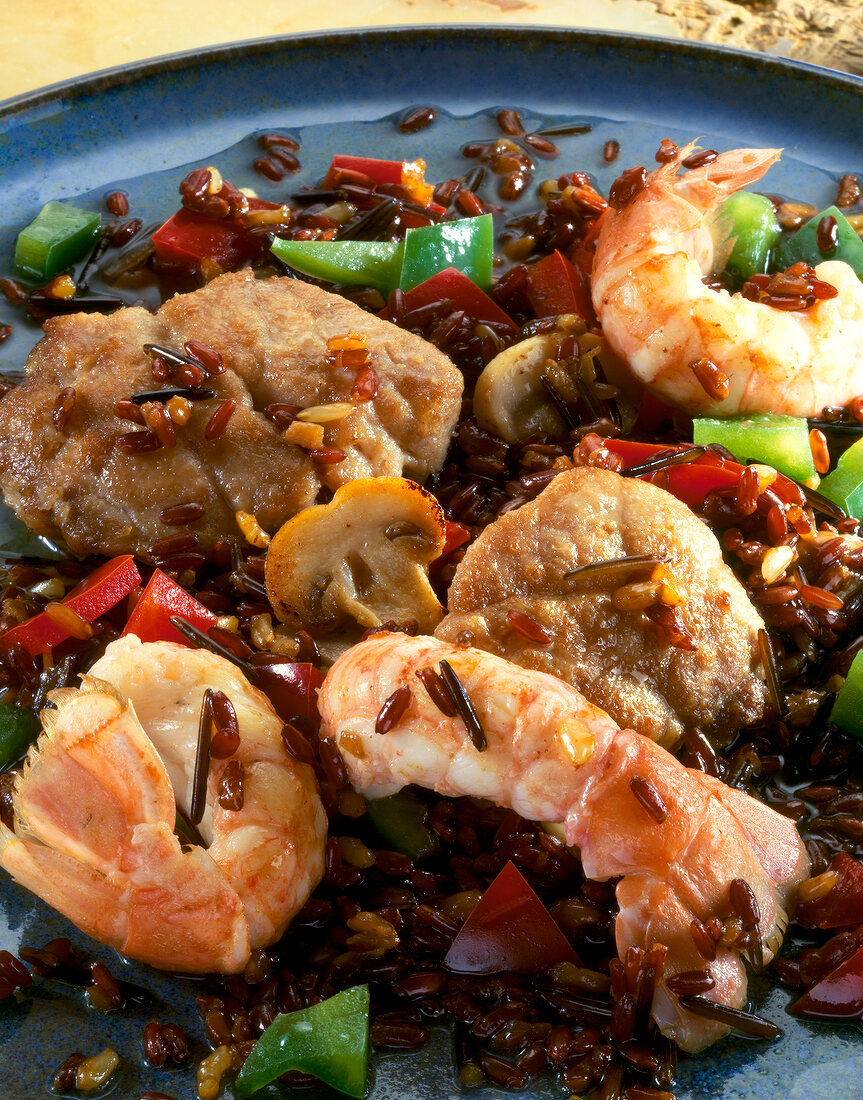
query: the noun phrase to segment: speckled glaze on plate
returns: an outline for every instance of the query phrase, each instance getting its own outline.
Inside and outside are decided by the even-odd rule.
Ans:
[[[220,165],[234,182],[263,186],[250,169],[254,145],[242,141],[257,130],[311,128],[317,142],[300,153],[309,179],[321,174],[334,151],[401,156],[405,147],[429,160],[429,178],[440,178],[454,170],[458,144],[488,130],[494,107],[513,106],[542,118],[585,117],[595,122],[590,138],[566,148],[548,174],[579,168],[593,172],[603,188],[621,166],[650,160],[661,136],[684,140],[701,135],[704,145],[782,145],[786,155],[769,177],[769,188],[823,206],[833,199],[836,176],[849,171],[863,174],[863,80],[771,58],[683,42],[563,29],[465,26],[351,31],[249,42],[162,58],[63,84],[0,104],[0,269],[8,269],[16,231],[48,200],[110,192],[113,183],[129,187],[136,216],[155,220],[174,210],[181,167],[232,147]],[[0,885],[0,947],[15,951],[67,933],[88,956],[103,960],[115,974],[148,987],[157,999],[153,1007],[121,1016],[92,1013],[79,992],[39,979],[20,999],[0,1002],[0,1094],[7,1100],[35,1100],[48,1095],[51,1073],[74,1049],[90,1054],[110,1045],[121,1055],[122,1067],[106,1094],[133,1100],[149,1088],[183,1100],[195,1098],[194,1072],[155,1070],[143,1064],[140,1035],[148,1019],[176,1020],[194,1038],[196,1061],[207,1051],[194,1002],[197,987],[127,963],[94,944],[3,875]],[[682,1100],[857,1100],[863,1093],[863,1035],[858,1025],[817,1025],[788,1017],[789,991],[758,981],[752,1004],[782,1025],[785,1035],[773,1044],[728,1039],[697,1058],[682,1058],[676,1095]],[[427,1048],[413,1055],[382,1055],[373,1063],[370,1100],[441,1100],[463,1096],[455,1074],[449,1033],[440,1028]],[[446,123],[405,139],[390,122],[375,122],[409,106],[430,103],[442,109]],[[18,325],[19,315],[0,301],[0,322],[16,326],[12,338],[0,345],[0,370],[19,369],[38,333]],[[0,545],[23,545],[24,531],[3,508]],[[614,169],[603,166],[599,150],[608,137],[622,138],[622,155]],[[532,1097],[563,1097],[567,1092],[551,1078],[529,1091]],[[471,1090],[477,1100],[506,1096],[502,1089]],[[272,1087],[259,1095],[287,1095]],[[313,1097],[336,1096],[322,1087]]]

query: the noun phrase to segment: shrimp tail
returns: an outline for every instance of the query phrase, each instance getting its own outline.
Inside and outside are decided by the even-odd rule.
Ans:
[[[792,823],[756,801],[696,771],[685,769],[660,746],[630,730],[620,731],[602,758],[591,763],[592,777],[583,799],[568,811],[567,838],[580,847],[585,873],[595,878],[623,875],[616,892],[621,911],[614,930],[621,958],[631,947],[649,948],[659,941],[669,948],[669,973],[709,969],[714,985],[710,997],[736,1008],[742,1007],[747,990],[741,955],[745,955],[758,970],[771,960],[787,926],[786,904],[808,869],[808,859]],[[690,1053],[703,1049],[725,1033],[722,1025],[703,1021],[697,1029],[665,989],[655,1011],[664,1031]],[[722,941],[705,948],[706,928],[715,918],[722,923]],[[751,912],[735,910],[741,892],[755,901]]]
[[[318,698],[326,734],[336,739],[355,787],[374,796],[390,793],[411,782],[444,794],[486,797],[533,820],[565,824],[566,842],[579,846],[585,875],[596,880],[619,878],[616,941],[622,958],[631,949],[666,948],[665,977],[685,971],[710,970],[714,1000],[739,1008],[747,997],[743,954],[761,964],[772,956],[785,928],[787,900],[809,867],[798,834],[770,810],[739,792],[723,793],[702,773],[688,769],[652,740],[618,726],[571,687],[549,675],[525,670],[491,654],[425,638],[379,635],[356,646],[334,662]],[[460,679],[485,734],[485,749],[477,751],[460,718],[444,716],[419,682],[415,673],[444,659]],[[729,1030],[724,1025],[690,1015],[663,981],[659,981],[652,1012],[662,1030],[687,1051],[700,1051]],[[376,732],[376,716],[396,689],[410,689],[410,701],[385,737]]]
[[[187,971],[220,969],[230,973],[242,969],[251,951],[243,904],[212,858],[202,848],[184,852],[173,830],[176,807],[168,774],[132,710],[119,694],[90,679],[81,691],[63,691],[56,711],[46,713],[46,728],[31,751],[13,790],[16,832],[3,827],[0,837],[0,864],[20,883],[61,912],[86,933],[119,950],[164,969]]]

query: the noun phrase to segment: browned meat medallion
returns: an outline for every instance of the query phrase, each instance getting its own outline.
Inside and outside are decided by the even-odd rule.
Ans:
[[[221,276],[199,291],[170,298],[154,315],[141,308],[122,309],[109,316],[79,314],[51,319],[25,366],[25,380],[0,401],[0,481],[6,501],[34,532],[62,539],[76,552],[153,554],[147,547],[176,530],[159,519],[164,510],[191,502],[204,507],[203,515],[190,527],[206,549],[221,535],[237,533],[236,512],[250,513],[266,531],[273,532],[290,517],[356,477],[405,475],[420,482],[441,466],[460,407],[463,378],[447,357],[429,343],[369,314],[339,296],[286,277],[259,281],[245,271]],[[146,343],[181,351],[187,341],[200,341],[219,352],[228,368],[202,381],[216,396],[180,407],[174,445],[130,454],[120,437],[146,427],[118,416],[114,405],[135,395],[188,382],[155,380]],[[75,391],[71,417],[53,415],[70,396],[62,391]],[[336,347],[350,333],[358,335],[352,355]],[[275,422],[264,413],[272,405],[286,405]],[[164,415],[164,401],[146,413]]]
[[[741,727],[762,717],[768,694],[760,672],[758,633],[764,625],[745,592],[724,561],[716,537],[684,504],[660,488],[601,469],[579,468],[559,474],[535,500],[499,518],[481,533],[457,568],[449,594],[449,612],[435,632],[439,638],[456,642],[465,630],[474,635],[474,644],[525,666],[558,675],[611,715],[621,727],[631,727],[668,747],[678,742],[687,728],[696,727],[725,741]],[[640,556],[655,560],[578,571],[580,566]]]

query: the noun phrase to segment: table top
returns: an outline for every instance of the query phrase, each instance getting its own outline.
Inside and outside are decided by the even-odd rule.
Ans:
[[[185,0],[179,8],[174,0],[148,0],[147,4],[106,4],[101,0],[50,0],[36,5],[0,3],[0,39],[4,44],[3,64],[0,68],[0,100],[61,80],[113,66],[173,52],[253,38],[359,26],[462,23],[567,25],[669,36],[677,33],[670,15],[659,14],[649,0],[524,0],[457,0],[408,0],[355,0],[349,5],[336,0],[320,0],[303,6],[292,0],[271,0],[265,5],[246,0]]]
[[[706,40],[810,61],[863,74],[863,5],[857,0],[761,0],[751,8],[728,0],[584,0],[413,0],[354,0],[350,6],[338,0],[316,0],[315,4],[298,5],[295,0],[271,0],[266,5],[247,0],[185,0],[179,8],[174,0],[148,0],[147,4],[105,4],[103,0],[44,0],[40,4],[0,3],[0,39],[4,44],[3,64],[0,68],[0,100],[93,71],[162,54],[251,38],[357,26],[470,23],[572,26]]]

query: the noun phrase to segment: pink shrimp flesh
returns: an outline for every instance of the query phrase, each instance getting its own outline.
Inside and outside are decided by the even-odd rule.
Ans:
[[[701,773],[686,768],[657,744],[630,730],[623,730],[573,688],[551,676],[521,668],[491,654],[426,638],[381,634],[362,642],[339,658],[328,673],[319,698],[325,733],[337,741],[354,786],[372,798],[389,794],[410,783],[448,795],[482,797],[511,808],[528,819],[565,824],[567,842],[579,846],[586,875],[597,880],[622,876],[616,890],[620,909],[615,931],[619,950],[663,944],[669,949],[666,975],[708,968],[716,983],[711,995],[723,1003],[740,1008],[747,993],[740,948],[719,947],[712,962],[700,955],[690,930],[691,922],[734,917],[729,890],[734,879],[744,880],[754,894],[760,913],[757,930],[765,959],[772,957],[785,929],[785,905],[808,869],[808,857],[791,822],[739,792],[722,793]],[[442,715],[415,674],[448,660],[466,690],[488,741],[484,751],[477,751],[461,719]],[[652,1008],[661,1030],[688,1051],[701,1050],[727,1031],[722,1025],[688,1014],[661,981]],[[394,691],[407,685],[411,692],[409,705],[386,735],[374,731],[379,710]],[[659,821],[632,790],[636,778],[647,783],[665,809]]]
[[[782,413],[800,417],[816,415],[827,405],[845,405],[863,389],[863,284],[848,263],[830,260],[816,266],[816,277],[834,286],[838,295],[797,311],[787,311],[708,287],[702,280],[715,266],[710,216],[731,193],[757,182],[781,154],[778,149],[738,149],[721,153],[713,162],[677,177],[682,162],[696,147],[691,143],[673,160],[650,173],[644,186],[618,209],[608,208],[599,234],[592,275],[592,299],[606,340],[637,380],[667,402],[698,414]],[[728,378],[729,394],[721,401],[707,392],[691,369],[692,362],[708,358]]]

